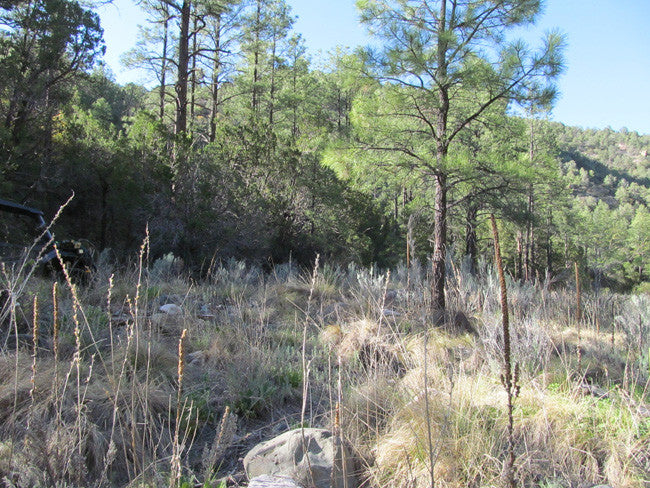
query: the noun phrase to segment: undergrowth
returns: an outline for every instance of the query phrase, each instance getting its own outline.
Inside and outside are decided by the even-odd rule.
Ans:
[[[333,428],[335,404],[340,396],[340,430],[359,458],[359,476],[367,487],[502,486],[508,447],[507,399],[500,381],[503,342],[498,278],[485,263],[475,275],[450,263],[446,315],[432,314],[429,279],[418,266],[387,271],[322,265],[314,272],[282,264],[269,273],[236,261],[215,265],[200,283],[183,273],[169,256],[148,266],[145,245],[136,265],[122,268],[105,263],[88,285],[77,286],[64,279],[57,284],[29,273],[4,269],[0,276],[6,308],[1,326],[0,379],[0,478],[5,486],[230,486],[241,479],[239,458],[257,442],[302,424]],[[577,327],[574,284],[521,283],[508,279],[513,361],[520,365],[520,393],[513,408],[515,477],[518,486],[589,486],[605,482],[614,487],[641,487],[650,484],[650,407],[648,403],[650,298],[582,292],[582,320]]]

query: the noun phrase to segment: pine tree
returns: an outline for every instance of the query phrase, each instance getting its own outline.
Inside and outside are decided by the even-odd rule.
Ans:
[[[506,43],[503,39],[509,28],[531,23],[539,11],[539,0],[496,1],[472,0],[463,3],[447,0],[358,0],[357,5],[361,12],[361,20],[384,46],[378,53],[369,49],[366,53],[367,73],[383,85],[381,89],[385,97],[393,98],[397,103],[375,105],[376,113],[358,113],[357,120],[366,125],[366,134],[371,133],[373,125],[382,125],[384,120],[393,120],[393,130],[383,130],[384,134],[393,134],[381,141],[365,140],[369,149],[395,155],[390,158],[415,170],[435,188],[433,274],[433,307],[441,311],[445,308],[444,284],[448,220],[448,194],[453,164],[450,154],[460,133],[484,116],[498,102],[508,103],[525,95],[547,100],[553,97],[552,85],[546,83],[562,70],[562,37],[556,33],[548,35],[539,53],[530,55],[523,41]]]

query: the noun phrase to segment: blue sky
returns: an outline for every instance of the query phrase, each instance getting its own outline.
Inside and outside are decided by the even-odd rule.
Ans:
[[[534,28],[519,32],[532,46],[548,29],[557,28],[567,36],[566,63],[567,69],[559,81],[560,97],[553,111],[552,119],[570,125],[599,128],[610,127],[619,129],[623,127],[650,135],[650,4],[650,0],[547,0],[545,9]],[[313,60],[316,64],[320,58],[318,50],[325,52],[339,45],[353,47],[368,42],[364,29],[358,24],[354,0],[287,0],[298,18],[293,29],[304,37]],[[137,37],[137,24],[144,23],[144,16],[132,0],[114,0],[113,4],[100,9],[107,47],[106,62],[120,83],[144,81],[141,73],[124,69],[119,63],[120,55],[134,45]]]

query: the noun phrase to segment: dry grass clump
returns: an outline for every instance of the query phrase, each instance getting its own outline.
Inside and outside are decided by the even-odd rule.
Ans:
[[[403,367],[402,360],[403,356],[399,336],[389,325],[376,322],[366,319],[345,324],[339,327],[339,336],[336,344],[336,355],[341,357],[344,363],[349,363],[356,360],[364,370],[376,370],[380,368],[388,368],[397,374]],[[323,334],[323,340],[332,340],[327,337],[335,330],[328,328]]]
[[[630,406],[626,398],[612,393],[605,399],[586,394],[571,383],[552,384],[545,390],[527,389],[520,399],[522,409],[518,428],[521,445],[520,466],[519,470],[522,481],[537,482],[541,479],[540,473],[558,473],[566,486],[585,482],[596,484],[605,482],[613,486],[640,487],[646,485],[648,471],[634,459],[648,447],[648,419],[638,415]]]
[[[433,459],[433,473],[436,484],[443,486],[467,486],[475,482],[478,476],[487,485],[498,479],[505,426],[505,411],[497,410],[495,406],[500,398],[496,393],[499,389],[499,384],[489,384],[475,376],[469,377],[452,373],[447,378],[444,370],[434,369],[427,381],[432,385],[428,390],[428,400],[424,393],[424,378],[422,368],[409,373],[400,386],[405,402],[397,408],[385,434],[378,439],[374,449],[376,464],[370,472],[378,486],[417,487],[430,486],[431,459]],[[433,442],[429,444],[429,428]]]
[[[422,371],[412,371],[403,379],[401,399],[407,400],[395,411],[384,434],[379,436],[374,448],[375,463],[369,472],[377,486],[411,487],[430,487],[430,464],[427,425],[432,425],[434,444],[434,475],[437,486],[492,486],[501,484],[506,445],[507,416],[505,395],[497,379],[488,370],[468,375],[462,369],[450,377],[438,369],[429,380],[436,387],[429,389],[429,403],[425,403]],[[635,414],[621,399],[598,399],[591,396],[581,396],[554,384],[547,390],[538,389],[534,383],[526,383],[523,387],[514,412],[515,422],[516,478],[521,486],[546,486],[552,482],[559,486],[575,486],[586,483],[597,484],[606,482],[613,486],[644,487],[647,477],[648,419]]]

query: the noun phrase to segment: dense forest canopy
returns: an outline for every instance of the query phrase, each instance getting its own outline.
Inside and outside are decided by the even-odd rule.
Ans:
[[[536,47],[506,40],[508,28],[533,22],[540,9],[539,1],[466,2],[359,0],[360,17],[376,40],[377,49],[333,52],[315,68],[285,0],[142,0],[147,17],[137,44],[125,57],[126,63],[149,71],[153,86],[117,85],[100,64],[104,46],[99,18],[89,5],[71,0],[13,0],[0,3],[0,196],[42,208],[50,216],[74,193],[57,226],[57,233],[89,239],[101,252],[110,248],[117,259],[127,259],[149,232],[153,255],[174,253],[194,271],[228,256],[270,265],[291,260],[307,265],[318,254],[335,263],[355,262],[389,267],[403,261],[432,273],[434,305],[444,307],[445,269],[451,259],[474,267],[490,255],[487,216],[498,215],[507,269],[518,280],[558,277],[575,261],[590,273],[595,285],[629,289],[647,281],[650,250],[650,136],[626,130],[584,130],[547,120],[555,94],[553,81],[563,68],[563,36],[553,32]]]

